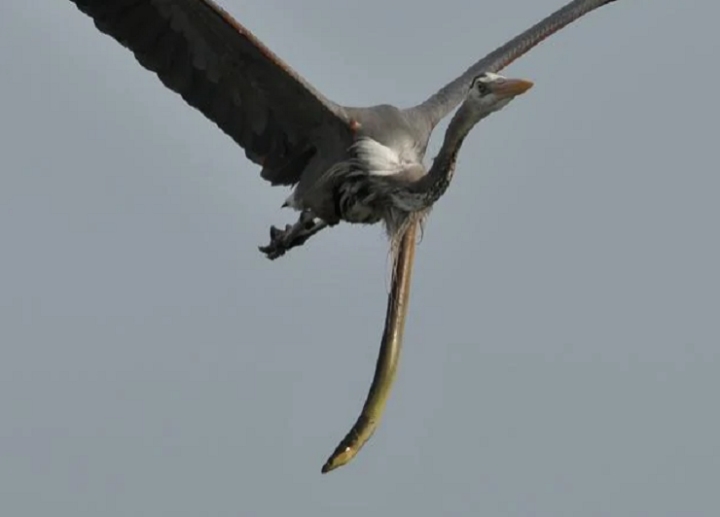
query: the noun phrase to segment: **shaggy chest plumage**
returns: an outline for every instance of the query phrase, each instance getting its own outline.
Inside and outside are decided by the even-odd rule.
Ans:
[[[412,149],[401,146],[397,150],[369,138],[363,137],[356,141],[351,149],[353,157],[348,163],[349,169],[343,174],[335,195],[337,213],[343,220],[353,223],[373,224],[380,221],[397,218],[398,207],[394,203],[392,194],[397,188],[414,182],[425,174],[425,170]]]

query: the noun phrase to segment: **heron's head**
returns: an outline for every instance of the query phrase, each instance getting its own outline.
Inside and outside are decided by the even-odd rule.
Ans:
[[[466,104],[479,114],[487,115],[503,108],[515,98],[529,90],[534,84],[529,80],[507,78],[497,74],[486,72],[474,78],[466,99]]]

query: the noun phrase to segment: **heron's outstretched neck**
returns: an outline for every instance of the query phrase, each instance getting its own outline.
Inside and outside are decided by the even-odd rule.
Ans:
[[[417,183],[416,188],[421,192],[427,192],[427,203],[432,204],[444,194],[454,174],[458,155],[461,147],[465,139],[478,120],[471,117],[470,110],[467,106],[463,104],[451,121],[445,134],[443,143],[427,175]]]
[[[474,126],[484,115],[479,115],[468,103],[464,103],[458,110],[452,119],[445,134],[443,143],[428,173],[416,182],[398,189],[394,194],[394,199],[398,206],[407,211],[416,212],[426,209],[433,205],[446,191],[454,174],[458,154],[465,138]]]

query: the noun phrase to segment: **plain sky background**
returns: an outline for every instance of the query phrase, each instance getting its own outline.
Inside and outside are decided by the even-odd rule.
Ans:
[[[0,441],[0,515],[9,517],[369,515],[598,516],[720,516],[720,264],[719,68],[718,3],[714,0],[620,0],[567,27],[504,71],[536,82],[536,88],[479,126],[465,143],[454,182],[433,213],[419,249],[400,373],[382,425],[354,463],[323,477],[319,468],[354,421],[372,378],[385,310],[388,274],[387,244],[380,227],[337,226],[273,263],[257,252],[271,225],[291,222],[296,214],[279,208],[288,190],[269,187],[232,141],[135,62],[131,53],[98,31],[69,1],[1,0],[0,5]],[[405,107],[422,100],[483,55],[563,4],[564,0],[337,1],[221,0],[223,6],[330,98],[346,105],[394,104]],[[426,159],[434,157],[444,123],[434,137]]]

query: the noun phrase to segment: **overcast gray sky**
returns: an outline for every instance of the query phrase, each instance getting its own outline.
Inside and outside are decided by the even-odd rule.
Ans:
[[[473,131],[463,150],[454,182],[435,210],[419,248],[400,374],[381,427],[353,464],[323,477],[319,468],[357,416],[372,376],[384,315],[388,273],[387,244],[380,227],[336,227],[273,263],[256,250],[267,241],[269,225],[289,223],[295,214],[279,208],[288,190],[269,187],[232,141],[135,62],[130,52],[102,33],[68,1],[0,1],[0,239],[0,514],[7,517],[367,515],[608,516],[718,516],[720,476],[720,284],[718,122],[720,118],[717,20],[720,8],[715,0],[620,0],[560,32],[505,71],[535,81],[535,88]],[[565,0],[366,0],[360,3],[331,0],[220,0],[221,4],[331,99],[348,105],[395,104],[404,107],[421,100],[483,55],[563,4]],[[436,133],[427,160],[440,145]]]

